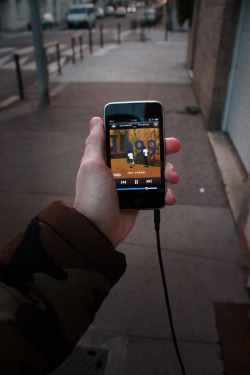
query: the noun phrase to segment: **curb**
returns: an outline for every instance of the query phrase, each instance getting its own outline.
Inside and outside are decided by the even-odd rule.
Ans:
[[[14,103],[20,100],[19,96],[17,95],[11,95],[11,96],[1,102],[0,103],[0,110],[4,109],[8,107]]]

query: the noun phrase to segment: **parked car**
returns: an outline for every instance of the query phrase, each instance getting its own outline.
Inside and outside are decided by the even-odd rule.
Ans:
[[[40,14],[41,23],[42,27],[42,29],[48,29],[53,27],[54,25],[54,20],[53,16],[49,13],[43,13],[45,14]],[[31,25],[31,21],[29,21],[28,25],[27,23],[27,27],[30,31],[32,27]]]
[[[108,16],[114,15],[114,7],[112,6],[106,6],[105,9],[105,15]]]
[[[126,13],[126,8],[121,6],[119,7],[117,7],[115,11],[115,17],[125,17],[127,12]]]
[[[148,26],[155,25],[157,22],[157,13],[155,9],[153,8],[149,8],[147,9],[146,9],[142,20],[141,23],[144,26]]]
[[[137,9],[136,8],[136,4],[130,4],[127,8],[127,12],[130,13],[135,13]]]
[[[105,15],[104,9],[102,8],[96,8],[95,11],[96,18],[100,19],[104,17]]]
[[[87,28],[94,27],[96,22],[95,8],[94,8],[93,4],[79,4],[75,5],[71,5],[67,14],[67,18],[68,28],[87,27]]]

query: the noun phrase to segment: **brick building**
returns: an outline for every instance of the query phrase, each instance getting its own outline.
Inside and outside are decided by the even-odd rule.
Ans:
[[[249,198],[250,194],[249,172],[250,168],[250,41],[250,0],[195,0],[192,24],[189,33],[189,38],[187,54],[187,66],[193,81],[194,88],[203,114],[204,121],[222,173],[226,188],[229,193],[229,200],[237,226],[245,242],[249,255],[250,233]],[[230,162],[232,153],[236,156],[233,166]],[[223,157],[226,162],[221,163]]]

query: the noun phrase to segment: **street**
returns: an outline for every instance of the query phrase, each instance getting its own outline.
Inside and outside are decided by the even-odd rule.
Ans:
[[[249,375],[250,322],[249,317],[250,257],[243,222],[248,217],[249,199],[249,178],[239,157],[249,146],[249,108],[246,100],[249,96],[249,55],[248,51],[250,10],[249,2],[227,2],[223,5],[203,0],[195,2],[191,29],[178,28],[166,33],[166,15],[155,27],[133,27],[134,16],[130,14],[123,18],[107,17],[98,20],[91,33],[86,29],[68,29],[66,22],[43,32],[43,43],[47,51],[47,68],[49,72],[49,105],[42,106],[38,89],[31,31],[0,32],[0,208],[0,241],[4,245],[0,261],[3,272],[1,335],[0,345],[6,352],[1,356],[8,374],[20,359],[20,369],[37,367],[53,375],[75,374],[116,375],[181,375],[166,307],[157,250],[158,241],[153,210],[141,210],[131,231],[115,249],[126,257],[127,270],[115,286],[112,281],[117,268],[99,240],[103,233],[111,246],[113,235],[121,233],[113,221],[116,205],[102,194],[108,186],[102,172],[106,172],[104,133],[100,122],[99,133],[92,121],[91,138],[89,120],[95,116],[103,117],[105,105],[111,102],[142,101],[159,101],[164,107],[164,138],[178,138],[181,144],[181,152],[170,154],[169,141],[165,141],[166,167],[179,174],[179,184],[166,183],[177,197],[177,204],[161,209],[160,236],[161,251],[177,342],[187,375]],[[82,205],[92,207],[97,222],[87,213],[76,207],[98,230],[95,235],[88,232],[84,217],[80,216],[81,224],[58,209],[43,219],[38,235],[27,230],[22,241],[8,242],[11,238],[29,223],[37,223],[43,210],[56,200],[63,201],[70,212],[80,191]],[[114,160],[120,162],[123,169],[134,175],[144,172],[144,162],[141,168],[139,158],[131,168],[120,151],[121,138],[112,139]],[[24,85],[25,100],[19,100],[13,53],[18,53]],[[57,269],[67,273],[67,281],[55,278],[40,256],[42,246]],[[65,355],[61,343],[73,342],[75,349],[59,368],[51,372],[57,358]],[[79,55],[79,40],[76,38],[76,61],[72,59],[71,37],[75,33],[83,35],[83,60]],[[13,276],[31,291],[30,295],[19,293],[17,286],[4,282]],[[90,313],[96,316],[85,333],[81,320]],[[55,41],[59,43],[62,74],[57,73]],[[98,291],[101,285],[113,286],[104,302],[106,294]],[[17,340],[4,330],[7,325],[19,335]],[[77,190],[76,176],[82,176],[82,186]],[[103,204],[108,209],[103,220],[100,215]],[[142,7],[135,15],[138,21],[144,12]],[[103,231],[103,222],[110,229],[111,235]],[[78,173],[79,166],[88,168],[84,174]],[[88,282],[93,279],[98,280],[98,288]],[[134,141],[142,140],[133,129]],[[240,21],[238,27],[236,17],[240,7]],[[237,139],[243,140],[244,144],[237,146]],[[103,24],[103,46],[100,32]],[[5,295],[9,297],[10,303],[5,303]],[[250,163],[247,154],[243,162]],[[153,162],[148,168],[153,173]],[[21,316],[19,310],[29,313]]]
[[[1,32],[0,39],[0,102],[13,95],[19,95],[18,87],[16,75],[16,67],[13,56],[16,53],[19,57],[19,61],[24,89],[36,81],[36,64],[34,58],[34,49],[32,37],[32,32],[28,30],[24,30],[19,32]],[[143,13],[143,9],[138,9],[135,15],[129,14],[125,17],[106,17],[102,19],[97,19],[95,28],[91,30],[92,49],[100,48],[101,44],[101,37],[103,45],[110,43],[115,43],[127,41],[139,40],[142,35],[131,28],[131,21],[140,19]],[[66,23],[64,23],[52,29],[42,31],[43,35],[44,46],[49,43],[58,41],[60,50],[60,64],[62,68],[66,64],[72,62],[72,47],[71,36],[76,33],[80,32],[83,36],[83,54],[90,53],[90,34],[88,29],[68,29]],[[47,65],[49,73],[53,72],[58,69],[56,58],[56,48],[53,46],[46,49],[46,53],[48,65]],[[79,37],[76,41],[76,52],[79,51]],[[158,26],[163,28],[163,23]],[[101,36],[101,26],[103,27]]]
[[[143,100],[158,99],[164,106],[166,137],[178,137],[182,144],[181,153],[167,157],[168,162],[173,163],[180,176],[179,185],[172,186],[178,198],[178,205],[161,210],[161,241],[172,310],[179,346],[188,375],[221,375],[224,369],[219,342],[221,334],[216,325],[217,319],[225,317],[215,311],[215,301],[222,310],[230,302],[244,308],[248,301],[242,282],[243,274],[240,244],[219,172],[204,126],[201,114],[191,115],[183,110],[189,106],[199,106],[184,64],[186,53],[186,33],[172,33],[165,42],[163,28],[148,30],[148,43],[134,42],[117,44],[116,40],[102,48],[98,47],[92,54],[87,51],[83,61],[77,61],[75,65],[70,62],[65,65],[61,77],[55,72],[50,77],[50,83],[62,89],[51,97],[51,105],[41,108],[37,106],[37,93],[1,111],[1,162],[0,204],[1,208],[0,238],[3,243],[53,200],[60,199],[70,206],[74,200],[75,188],[75,178],[83,152],[85,141],[89,133],[89,119],[93,116],[102,116],[104,105],[111,101]],[[71,370],[74,366],[81,371],[84,365],[81,361],[84,347],[94,347],[97,353],[102,347],[109,352],[104,375],[151,375],[156,373],[160,375],[180,373],[167,320],[156,250],[156,244],[152,211],[145,211],[140,213],[132,232],[117,249],[126,254],[127,266],[126,273],[104,303],[87,333],[83,336],[69,360]],[[66,372],[64,365],[55,373],[61,375]],[[139,36],[134,30],[126,30],[132,35]],[[59,32],[69,36],[69,30]],[[244,320],[236,317],[237,323]]]

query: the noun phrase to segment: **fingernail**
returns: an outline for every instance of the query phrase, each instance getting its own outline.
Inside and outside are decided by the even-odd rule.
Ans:
[[[176,170],[173,164],[169,163],[168,164],[168,165],[170,169],[172,172],[176,172]]]
[[[101,118],[95,117],[91,119],[91,127],[99,126],[101,122],[100,119]]]

